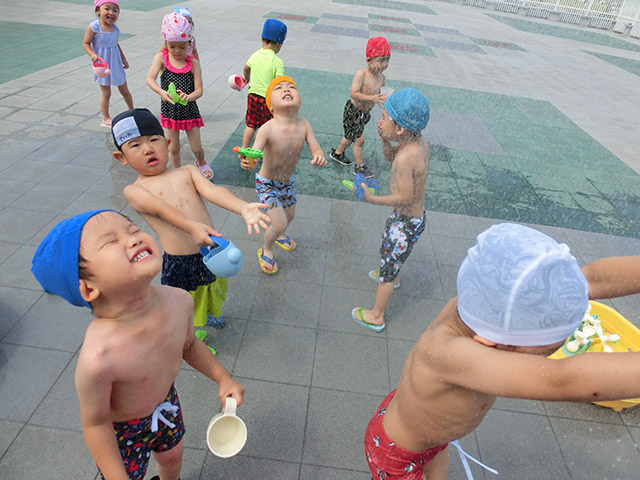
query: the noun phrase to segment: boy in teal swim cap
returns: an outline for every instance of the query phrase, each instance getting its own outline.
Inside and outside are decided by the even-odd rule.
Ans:
[[[380,268],[369,272],[369,277],[378,283],[374,307],[370,310],[358,307],[352,309],[352,318],[359,324],[377,332],[383,332],[385,325],[384,313],[395,288],[399,286],[398,276],[400,269],[410,254],[425,227],[424,201],[429,162],[429,148],[421,133],[426,126],[429,118],[429,104],[425,95],[415,89],[409,88],[394,92],[388,99],[383,110],[383,117],[378,126],[386,160],[392,162],[391,175],[390,194],[385,196],[373,196],[363,182],[364,201],[379,205],[387,205],[395,208],[386,223],[380,249],[381,259]]]

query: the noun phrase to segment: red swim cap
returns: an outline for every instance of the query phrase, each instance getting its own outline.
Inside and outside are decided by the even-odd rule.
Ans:
[[[369,59],[375,57],[381,57],[390,56],[391,52],[389,43],[387,41],[384,37],[375,37],[370,39],[367,43],[366,52],[366,58]]]

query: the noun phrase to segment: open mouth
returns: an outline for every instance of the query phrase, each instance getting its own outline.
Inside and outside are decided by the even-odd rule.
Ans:
[[[152,166],[154,166],[158,164],[158,161],[154,156],[147,161],[147,165]]]
[[[144,250],[138,253],[132,258],[131,263],[137,263],[148,257],[152,255],[152,253],[147,249]]]
[[[283,96],[283,100],[293,100],[293,96],[290,94],[288,93]]]

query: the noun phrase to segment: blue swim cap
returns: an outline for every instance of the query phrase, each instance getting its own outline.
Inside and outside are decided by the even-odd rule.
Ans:
[[[177,13],[186,17],[192,21],[193,21],[192,15],[189,9],[188,8],[183,6],[178,6],[180,7],[175,7],[172,12],[173,13]]]
[[[267,19],[264,24],[262,33],[261,37],[266,40],[268,40],[279,44],[283,44],[286,38],[287,32],[287,28],[285,24],[279,20],[275,19]]]
[[[493,226],[479,235],[475,246],[470,249],[459,270],[457,278],[458,312],[464,323],[478,335],[498,344],[521,346],[546,346],[566,340],[581,323],[588,306],[588,284],[575,258],[570,254],[569,247],[534,229],[513,223],[504,223]]]
[[[406,88],[394,92],[387,100],[384,107],[395,122],[402,127],[414,133],[418,133],[424,129],[428,122],[430,114],[429,103],[427,98],[424,94],[413,88]]]
[[[91,305],[82,298],[79,288],[79,251],[82,229],[89,219],[99,213],[107,211],[116,211],[107,209],[99,209],[86,212],[64,220],[54,227],[41,243],[33,257],[31,270],[45,292],[58,295],[73,305],[91,308]]]

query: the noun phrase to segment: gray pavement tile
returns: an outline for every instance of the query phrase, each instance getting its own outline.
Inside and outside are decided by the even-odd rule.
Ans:
[[[381,218],[385,218],[391,213],[389,208],[382,208],[378,206],[361,202],[357,202],[342,200],[334,200],[331,206],[331,215],[330,220],[333,227],[345,224],[353,227],[360,226],[367,226],[373,228],[378,228],[381,233],[384,224]]]
[[[20,433],[0,461],[0,478],[16,480],[32,480],[38,478],[45,478],[53,480],[86,480],[92,477],[97,470],[94,462],[86,447],[82,433],[68,430],[36,427],[27,425]],[[38,460],[36,461],[25,461],[25,452],[31,452],[29,456]]]
[[[0,397],[0,402],[3,406],[2,416],[4,420],[27,421],[73,356],[69,353],[28,347],[6,343],[0,343]]]
[[[619,425],[623,423],[619,414],[612,409],[588,403],[572,402],[544,402],[544,408],[548,417],[556,417],[579,420],[586,420],[594,422],[614,424]]]
[[[36,187],[31,189],[15,200],[11,206],[18,208],[40,212],[45,212],[53,214],[58,214],[69,206],[74,200],[78,198],[78,190],[72,186],[60,186],[41,184]],[[85,209],[80,211],[87,211]]]
[[[311,384],[311,379],[316,341],[316,331],[311,329],[280,325],[252,320],[248,325],[234,366],[233,373],[238,376],[269,381],[306,385]]]
[[[519,399],[498,397],[493,405],[492,409],[509,411],[514,412],[528,413],[541,415],[545,415],[546,413],[543,402],[530,400]]]
[[[127,204],[122,195],[115,194],[93,189],[88,189],[74,200],[63,210],[62,215],[66,218],[94,209],[113,209],[117,211],[122,211]]]
[[[1,264],[14,253],[15,253],[17,249],[22,245],[18,243],[10,242],[0,241],[0,264]]]
[[[0,206],[4,207],[10,205],[21,197],[27,192],[33,188],[36,184],[31,182],[15,180],[0,179],[0,190],[4,193],[0,199]]]
[[[444,306],[446,302],[443,300],[433,300],[428,298],[414,297],[398,294],[394,294],[390,301],[385,314],[385,321],[387,324],[387,337],[406,340],[416,340],[437,316]],[[410,286],[405,284],[398,289],[398,293],[404,288]]]
[[[459,266],[442,265],[438,265],[438,270],[440,275],[440,279],[442,283],[443,292],[445,300],[451,299],[457,295],[457,277]]]
[[[14,168],[7,168],[0,172],[0,178],[4,180],[15,181],[36,180],[40,181],[45,178],[57,172],[60,167],[58,164],[35,159],[31,160],[21,159],[15,163]],[[24,174],[28,171],[28,175]]]
[[[633,296],[616,298],[611,300],[611,306],[632,323],[640,329],[640,295],[631,295]]]
[[[303,463],[307,464],[368,472],[367,462],[364,454],[363,439],[367,424],[388,392],[383,389],[384,395],[371,395],[349,392],[312,388],[309,403],[303,455]]]
[[[77,364],[77,357],[75,355],[47,393],[27,423],[31,426],[41,426],[69,430],[82,431],[82,426],[80,416],[80,408],[75,386],[75,372]],[[60,405],[64,405],[64,408],[60,409]]]
[[[389,361],[389,378],[391,390],[393,390],[397,385],[401,375],[407,356],[415,343],[417,338],[410,341],[406,340],[400,340],[389,338],[387,342]]]
[[[381,392],[389,391],[388,360],[386,341],[384,337],[378,337],[355,335],[320,330],[318,335],[313,372],[312,386],[330,389],[354,392],[375,394]]]
[[[572,477],[593,480],[605,478],[635,478],[640,467],[640,455],[626,427],[609,425],[593,422],[554,418],[550,418],[555,435]]]
[[[55,173],[45,178],[42,182],[43,184],[63,186],[73,184],[79,189],[86,189],[98,181],[105,173],[103,169],[98,168],[67,164],[59,167]]]
[[[318,313],[321,295],[319,285],[288,281],[277,279],[277,274],[262,279],[251,312],[251,319],[284,325],[298,326],[309,328],[316,328],[318,321]]]
[[[43,294],[37,291],[0,286],[0,341],[23,316],[36,302]]]
[[[0,428],[4,434],[0,438],[0,458],[4,455],[7,450],[16,437],[23,428],[25,424],[21,422],[6,421],[0,420]],[[1,467],[1,460],[0,462],[0,469]]]
[[[351,313],[352,309],[358,306],[372,306],[375,298],[375,284],[367,279],[371,283],[371,287],[370,291],[364,291],[346,288],[342,286],[332,285],[326,285],[323,287],[319,315],[318,328],[338,332],[375,336],[384,336],[385,334],[376,333],[357,325],[351,318]]]
[[[185,448],[183,456],[183,460],[180,478],[184,480],[205,478],[200,476],[204,469],[207,456],[211,455],[204,449]],[[155,461],[152,460],[149,465],[145,478],[149,479],[158,474]]]
[[[403,266],[399,275],[400,281],[400,287],[396,292],[404,295],[434,299],[441,299],[445,298],[440,277],[438,273],[438,265],[432,261],[419,261],[413,257],[413,253]]]
[[[23,246],[18,249],[8,258],[2,264],[0,270],[0,285],[11,287],[24,288],[41,292],[41,288],[37,281],[30,271],[32,259],[37,247]],[[0,212],[1,217],[4,212]]]
[[[230,279],[228,283],[227,298],[223,307],[223,314],[227,316],[238,318],[249,319],[251,314],[251,310],[259,288],[260,281],[259,277],[245,274],[241,273]],[[247,268],[246,264],[249,260],[243,260],[243,270]],[[243,255],[245,259],[248,254],[243,248]]]
[[[261,458],[250,457],[240,454],[234,457],[227,459],[216,458],[212,454],[208,454],[201,476],[196,478],[203,480],[226,480],[234,478],[270,478],[282,480],[298,480],[300,467],[297,463]]]
[[[317,289],[324,281],[324,274],[326,266],[327,251],[323,249],[313,248],[306,248],[300,245],[307,245],[304,236],[298,234],[299,232],[294,231],[286,233],[298,243],[297,248],[291,252],[287,252],[275,245],[275,250],[276,262],[279,269],[277,275],[279,281],[298,282],[308,284],[315,284]],[[250,261],[253,261],[254,265],[258,265],[257,253],[255,259],[250,257]],[[266,276],[261,272],[261,276]]]
[[[227,314],[223,307],[223,313],[226,322],[225,327],[220,329],[209,327],[195,327],[199,330],[203,330],[208,333],[204,343],[213,348],[217,351],[217,358],[231,373],[240,349],[247,325],[247,320],[236,318]]]
[[[609,239],[612,244],[616,247],[617,251],[617,255],[637,255],[640,251],[640,239],[631,238],[627,237],[622,237],[610,236]]]
[[[331,228],[329,222],[320,222],[314,219],[302,218],[295,218],[289,225],[285,233],[294,239],[298,246],[316,249],[327,249]],[[315,269],[310,270],[315,272]]]
[[[602,257],[614,256],[618,255],[618,251],[611,241],[609,235],[590,232],[582,232],[577,230],[565,229],[565,234],[568,239],[568,244],[573,252],[581,254],[585,254],[598,255]]]
[[[475,239],[452,237],[448,237],[437,235],[432,235],[432,241],[437,260],[439,265],[446,265],[459,267],[466,256],[468,249],[475,245]]]
[[[569,472],[561,453],[549,420],[544,416],[495,410],[491,410],[487,415],[483,422],[475,431],[481,454],[480,460],[499,471],[501,477],[525,479],[556,478],[569,477]],[[472,466],[472,471],[478,471],[480,467]],[[532,455],[531,452],[541,452]]]
[[[240,454],[264,459],[300,462],[302,455],[308,411],[309,387],[239,378],[237,378],[246,387],[246,392],[243,405],[239,407],[237,413],[245,422],[247,426],[247,443]]]
[[[4,337],[4,341],[21,345],[69,352],[73,353],[77,351],[81,345],[87,328],[92,318],[90,310],[85,308],[71,308],[67,302],[54,295],[43,295],[36,302],[30,310],[22,317],[20,322],[12,328],[10,332]]]
[[[435,211],[428,211],[426,216],[427,230],[433,235],[451,236],[475,239],[477,235],[477,229],[473,222],[474,218],[464,215],[447,214]]]
[[[371,478],[370,473],[359,472],[357,471],[331,468],[308,465],[303,464],[301,468],[300,478],[311,480],[368,480]]]

